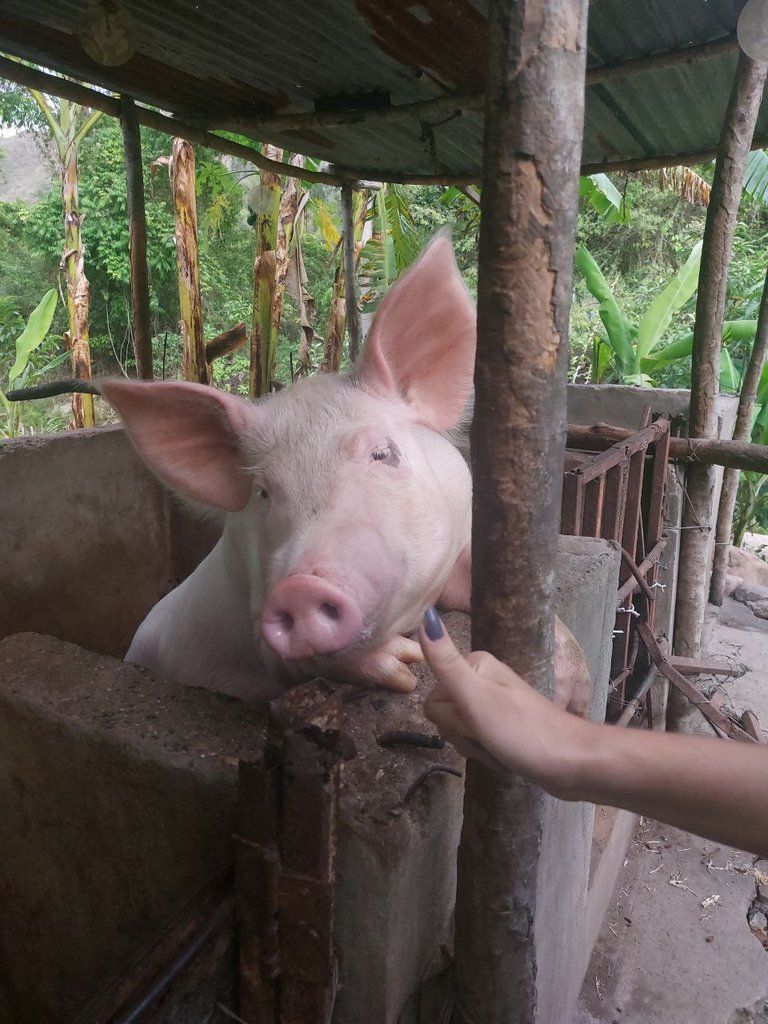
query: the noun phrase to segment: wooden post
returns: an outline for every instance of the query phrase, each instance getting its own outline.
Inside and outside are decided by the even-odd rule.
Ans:
[[[356,272],[357,261],[353,201],[353,190],[350,183],[341,187],[341,199],[343,222],[344,274],[345,299],[349,357],[350,363],[354,363],[357,358],[361,342],[361,325],[357,291]]]
[[[742,385],[733,437],[737,441],[750,441],[753,411],[761,375],[768,351],[768,276],[767,272],[762,294],[757,327],[752,350]],[[740,470],[728,468],[724,472],[717,522],[714,560],[709,599],[717,606],[722,605],[728,566],[728,556],[731,540],[734,513],[740,476]]]
[[[256,250],[254,266],[254,280],[249,378],[249,395],[254,398],[270,393],[276,347],[276,335],[273,318],[277,285],[277,248],[281,191],[279,176],[268,171],[261,170],[259,185],[250,193],[256,234]],[[271,158],[282,156],[282,150],[266,145],[263,152]]]
[[[183,350],[183,377],[188,381],[210,384],[210,368],[206,359],[199,271],[197,222],[195,188],[195,167],[194,150],[192,144],[180,138],[174,138],[171,174],[176,223],[175,234],[180,311],[180,322]]]
[[[722,129],[704,235],[694,332],[689,436],[694,437],[716,437],[721,344],[727,277],[745,170],[766,76],[766,67],[741,54],[739,59]],[[699,658],[708,589],[707,578],[714,513],[715,472],[711,467],[692,464],[689,469],[686,484],[687,495],[682,526],[675,626],[675,654]]]
[[[536,689],[551,695],[553,682],[553,590],[564,461],[568,321],[580,153],[582,142],[587,3],[583,0],[491,0],[489,16],[483,195],[479,256],[478,339],[472,448],[474,486],[472,643],[512,664]],[[541,789],[469,760],[467,767],[464,823],[459,851],[455,941],[458,1002],[467,1019],[489,1024],[527,1024],[534,1019],[537,997],[534,925],[544,804]]]
[[[134,102],[130,96],[122,96],[120,100],[120,119],[123,135],[130,242],[130,276],[133,322],[133,338],[138,378],[148,380],[153,378],[152,350],[150,320],[150,299],[147,257],[147,234],[140,130]]]

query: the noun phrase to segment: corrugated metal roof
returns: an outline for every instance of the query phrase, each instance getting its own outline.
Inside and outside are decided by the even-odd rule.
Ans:
[[[312,111],[317,100],[377,91],[388,93],[392,104],[410,103],[446,95],[482,91],[485,60],[486,4],[477,0],[262,0],[257,5],[249,0],[124,0],[138,28],[137,54],[122,68],[102,68],[85,55],[75,32],[84,19],[87,0],[4,0],[0,23],[0,47],[86,81],[131,93],[138,99],[214,129],[226,119]],[[716,147],[736,60],[733,50],[704,61],[653,70],[591,84],[587,90],[584,161],[593,164],[699,152]],[[261,139],[344,166],[366,169],[371,177],[403,174],[480,176],[483,119],[478,111],[457,116],[406,119],[383,124],[362,123],[267,134]],[[744,0],[593,0],[590,6],[588,66],[597,67],[693,47],[732,36]],[[763,108],[757,132],[768,137],[768,109]]]

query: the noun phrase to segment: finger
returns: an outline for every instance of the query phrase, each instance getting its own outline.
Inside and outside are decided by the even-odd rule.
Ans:
[[[434,608],[429,608],[426,613],[419,632],[419,637],[426,660],[436,678],[443,686],[452,700],[455,701],[460,711],[467,709],[478,684],[476,673],[458,651]]]

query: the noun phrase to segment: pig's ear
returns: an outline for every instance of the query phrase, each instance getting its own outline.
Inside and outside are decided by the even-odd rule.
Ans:
[[[465,407],[472,386],[476,341],[476,318],[475,307],[456,266],[450,238],[439,234],[430,244],[416,263],[391,288],[380,305],[368,335],[355,375],[363,386],[379,394],[404,398],[410,406],[413,420],[440,432],[446,431],[457,423]]]
[[[209,506],[235,511],[244,507],[250,498],[252,482],[244,471],[239,439],[249,423],[251,408],[245,401],[203,385],[179,382],[135,383],[127,380],[111,379],[98,382],[101,393],[120,415],[130,439],[141,456],[160,479],[182,495]]]

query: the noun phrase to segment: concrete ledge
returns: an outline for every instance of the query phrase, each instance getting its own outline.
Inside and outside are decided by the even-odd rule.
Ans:
[[[249,706],[212,693],[156,682],[139,669],[47,637],[23,633],[0,642],[0,821],[0,901],[3,923],[0,933],[0,986],[17,1022],[40,1024],[70,1020],[95,989],[149,940],[168,917],[231,859],[238,757],[256,757],[261,745],[262,717]]]

